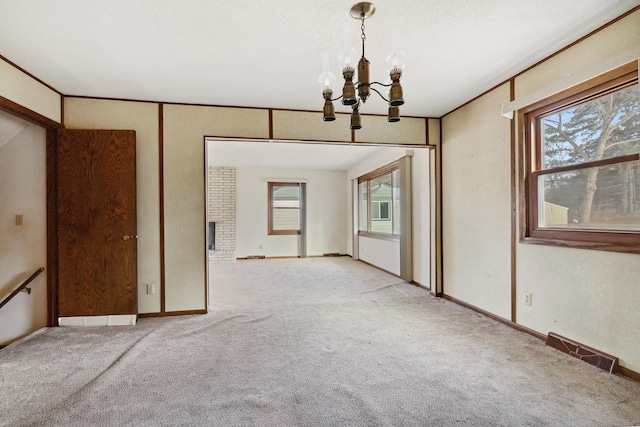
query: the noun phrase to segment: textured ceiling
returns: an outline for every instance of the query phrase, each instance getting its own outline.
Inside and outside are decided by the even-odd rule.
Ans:
[[[359,49],[359,23],[348,15],[354,0],[324,0],[313,2],[286,0],[255,1],[187,0],[0,0],[0,54],[66,95],[72,95],[207,104],[320,110],[323,102],[317,79],[322,70],[321,55],[326,52],[332,56],[332,71],[341,79],[336,58],[343,49],[345,28],[354,48]],[[638,0],[378,0],[374,17],[366,21],[366,54],[372,65],[372,80],[386,81],[385,57],[397,45],[407,54],[407,65],[402,79],[406,103],[400,114],[418,116],[439,117],[618,16],[640,4]],[[375,96],[362,109],[363,113],[386,113],[386,104]]]

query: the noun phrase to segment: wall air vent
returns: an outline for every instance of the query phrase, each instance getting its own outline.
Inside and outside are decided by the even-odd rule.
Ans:
[[[545,345],[550,346],[565,353],[577,358],[611,373],[615,373],[618,367],[618,358],[586,346],[554,333],[550,332],[545,341]]]

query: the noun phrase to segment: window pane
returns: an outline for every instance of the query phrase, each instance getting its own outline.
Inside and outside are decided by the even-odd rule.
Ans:
[[[631,86],[581,104],[575,105],[541,117],[540,121],[542,141],[542,169],[547,169],[626,155],[640,152],[640,114],[640,90],[636,84]]]
[[[539,227],[621,230],[640,230],[640,162],[636,161],[574,171],[543,175],[539,177],[538,185],[541,190],[542,199],[539,204]]]
[[[300,188],[297,184],[294,185],[272,185],[272,230],[300,230],[300,200],[299,202]]]
[[[400,217],[401,219],[400,211],[401,207],[400,202],[400,181],[399,177],[400,175],[399,170],[392,171],[392,181],[393,187],[392,192],[393,214],[393,234],[400,235]]]
[[[367,182],[362,182],[358,184],[359,198],[359,207],[358,205],[359,213],[359,231],[368,231],[368,219],[367,206],[368,202],[367,187]]]
[[[290,209],[274,208],[272,220],[273,220],[273,230],[299,230],[300,226],[299,209]]]
[[[370,181],[371,202],[371,209],[372,215],[371,228],[371,232],[392,233],[392,228],[391,213],[389,209],[392,199],[391,172],[379,177],[375,178]],[[386,215],[383,215],[383,209],[386,209]],[[386,208],[381,207],[386,204]]]

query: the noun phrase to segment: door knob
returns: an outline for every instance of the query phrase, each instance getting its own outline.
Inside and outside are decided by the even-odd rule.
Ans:
[[[122,239],[126,241],[127,240],[132,239],[136,239],[139,237],[136,235],[125,235],[121,237],[123,238]]]

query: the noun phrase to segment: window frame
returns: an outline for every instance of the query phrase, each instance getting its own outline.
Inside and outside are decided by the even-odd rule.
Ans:
[[[393,172],[399,170],[400,166],[399,160],[397,160],[359,177],[358,178],[358,186],[362,183],[366,183],[367,193],[367,231],[360,230],[360,212],[358,216],[358,235],[360,236],[398,242],[400,241],[400,234],[396,234],[393,232],[395,228],[394,225],[398,219],[393,211],[393,196],[389,203],[390,222],[392,222],[391,233],[372,231],[372,221],[371,206],[373,201],[371,197],[370,185],[370,181],[384,175],[389,174],[391,175],[393,190]],[[379,220],[382,221],[389,221],[389,220]]]
[[[298,201],[299,205],[298,208],[274,208],[273,203],[273,195],[274,187],[294,187],[301,188],[300,183],[288,182],[268,182],[268,235],[299,235],[301,232],[300,227],[296,230],[292,229],[284,230],[277,229],[277,230],[273,228],[273,224],[274,214],[273,216],[274,209],[298,209],[299,213],[301,209],[300,202],[300,192],[298,195]]]
[[[520,182],[520,242],[527,243],[631,253],[640,253],[640,232],[631,230],[589,229],[581,228],[569,229],[550,226],[542,227],[538,226],[539,204],[540,198],[538,184],[540,176],[567,171],[640,160],[639,153],[581,163],[574,165],[542,169],[542,141],[540,129],[540,118],[544,115],[592,100],[638,84],[638,62],[634,61],[537,102],[519,111],[518,118],[523,150],[523,154],[520,158],[520,168],[523,172],[523,178]]]

